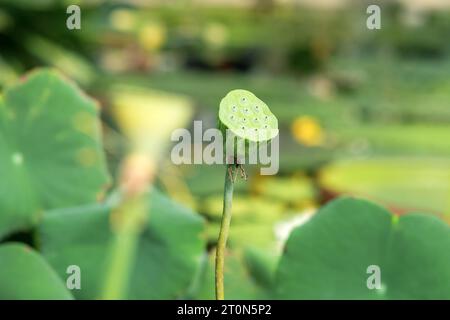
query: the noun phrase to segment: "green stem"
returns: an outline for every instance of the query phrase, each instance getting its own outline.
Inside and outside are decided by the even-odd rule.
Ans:
[[[101,299],[110,300],[126,299],[126,293],[133,263],[135,260],[135,256],[139,239],[141,233],[147,217],[147,203],[145,197],[142,195],[135,198],[128,199],[124,199],[113,214],[121,221],[114,227],[114,236],[112,244],[105,277],[105,282]]]
[[[224,195],[222,219],[216,251],[215,274],[216,300],[224,300],[224,258],[227,240],[230,226],[231,219],[232,197],[233,197],[234,181],[237,173],[236,164],[228,164],[226,167],[225,178]]]

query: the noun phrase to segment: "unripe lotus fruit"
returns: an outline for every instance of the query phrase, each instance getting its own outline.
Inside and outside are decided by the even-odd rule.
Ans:
[[[248,90],[237,89],[231,91],[221,100],[218,117],[219,127],[225,139],[227,136],[227,128],[238,138],[244,139],[247,153],[248,149],[248,143],[253,142],[257,143],[269,141],[278,135],[278,121],[265,103]]]

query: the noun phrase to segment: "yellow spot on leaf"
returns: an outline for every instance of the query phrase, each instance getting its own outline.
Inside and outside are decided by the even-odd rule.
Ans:
[[[73,124],[76,130],[77,130],[87,135],[88,135],[92,136],[94,132],[93,121],[92,115],[86,112],[80,112],[75,115],[73,119]]]
[[[77,160],[79,164],[85,167],[90,167],[94,165],[96,163],[97,159],[97,155],[94,149],[90,148],[82,148],[78,151],[77,156]]]

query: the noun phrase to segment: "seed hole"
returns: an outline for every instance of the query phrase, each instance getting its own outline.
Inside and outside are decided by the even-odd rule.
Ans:
[[[236,112],[237,108],[236,106],[232,106],[232,111],[235,112]]]

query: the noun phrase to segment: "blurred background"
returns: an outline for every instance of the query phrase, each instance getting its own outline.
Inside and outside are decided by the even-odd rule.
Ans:
[[[114,1],[0,0],[0,90],[4,89],[27,71],[40,66],[55,66],[101,103],[105,147],[111,172],[115,172],[129,145],[119,128],[111,110],[115,104],[132,104],[136,96],[152,110],[151,117],[164,117],[165,104],[178,103],[192,113],[192,120],[202,120],[204,129],[215,127],[219,102],[228,91],[238,88],[250,90],[267,103],[280,122],[280,170],[277,176],[261,176],[256,168],[248,168],[249,181],[237,181],[229,246],[244,254],[236,254],[234,280],[228,280],[230,289],[236,286],[235,298],[254,297],[265,277],[257,274],[258,282],[248,278],[246,257],[256,255],[274,266],[283,244],[292,228],[306,221],[320,205],[339,195],[350,194],[374,200],[398,213],[421,212],[437,215],[449,221],[450,199],[450,0],[351,1],[339,0],[280,0]],[[224,167],[219,165],[197,165],[175,166],[170,162],[169,149],[160,167],[156,183],[168,195],[203,215],[207,221],[209,248],[215,245],[221,216]],[[366,9],[371,3],[381,6],[381,30],[368,30]],[[81,30],[68,30],[66,9],[72,3],[81,7]],[[199,297],[208,298],[214,293],[212,288],[199,288]]]

